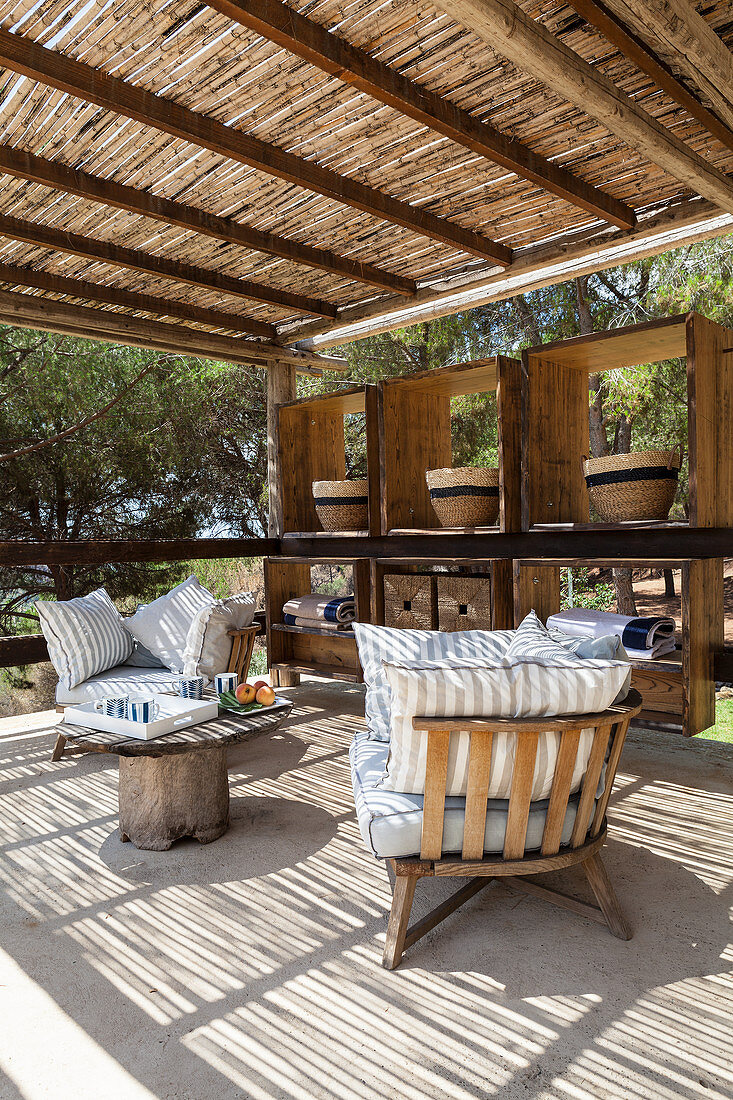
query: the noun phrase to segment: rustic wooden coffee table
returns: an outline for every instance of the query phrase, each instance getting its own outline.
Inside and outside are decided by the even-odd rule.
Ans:
[[[282,702],[264,711],[243,714],[221,711],[218,717],[153,740],[120,739],[118,735],[64,723],[55,727],[57,739],[52,759],[57,760],[64,755],[91,752],[115,754],[119,759],[119,818],[121,839],[143,849],[160,851],[169,849],[174,841],[183,837],[192,837],[203,843],[210,843],[225,833],[229,824],[229,790],[227,764],[227,747],[276,731],[292,709],[291,702]]]

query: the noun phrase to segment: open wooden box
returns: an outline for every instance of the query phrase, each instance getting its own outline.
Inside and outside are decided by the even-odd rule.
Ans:
[[[451,397],[496,391],[498,411],[498,453],[500,504],[499,524],[496,529],[504,531],[520,530],[520,512],[521,370],[518,360],[499,356],[381,381],[379,388],[379,469],[381,485],[381,525],[383,533],[442,529],[432,506],[425,478],[426,470],[452,466]]]

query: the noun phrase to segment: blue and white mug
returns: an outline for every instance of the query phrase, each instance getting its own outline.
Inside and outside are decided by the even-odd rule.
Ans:
[[[129,700],[129,696],[125,695],[119,696],[108,696],[98,700],[94,704],[95,711],[100,711],[106,716],[118,718],[127,718]]]
[[[179,696],[186,699],[195,700],[202,700],[205,681],[204,677],[198,676],[196,677],[184,677],[177,681],[176,685]]]
[[[214,689],[218,695],[235,690],[238,684],[238,677],[236,672],[223,672],[225,673],[216,674],[214,678]]]
[[[128,705],[128,718],[134,722],[144,723],[153,722],[159,715],[160,711],[160,707],[157,701],[149,697],[130,698]]]

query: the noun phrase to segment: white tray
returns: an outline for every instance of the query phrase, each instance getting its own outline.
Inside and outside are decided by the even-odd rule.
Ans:
[[[218,716],[218,702],[217,698],[205,700],[189,700],[169,694],[154,694],[150,697],[159,704],[160,710],[159,715],[154,721],[146,723],[136,722],[123,718],[112,717],[95,710],[93,701],[65,708],[63,722],[117,734],[122,738],[126,737],[136,739],[149,740],[168,733],[174,732]]]

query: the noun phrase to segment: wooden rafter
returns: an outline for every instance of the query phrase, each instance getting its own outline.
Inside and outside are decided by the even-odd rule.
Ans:
[[[286,309],[332,318],[337,316],[336,307],[330,303],[283,290],[274,289],[246,280],[241,280],[204,268],[73,233],[56,229],[37,223],[0,215],[0,236],[116,266],[123,267],[225,294],[268,303]]]
[[[195,207],[154,195],[150,192],[96,176],[6,145],[0,145],[0,171],[13,176],[173,225],[210,237],[264,253],[371,285],[383,290],[409,296],[416,292],[415,281],[370,264],[258,230],[230,219],[210,214]]]
[[[0,282],[13,286],[23,286],[127,308],[168,317],[177,317],[183,320],[236,331],[272,340],[278,335],[275,326],[267,323],[182,302],[105,285],[53,274],[46,271],[31,270],[6,264],[0,262]]]
[[[708,163],[625,95],[604,75],[594,68],[510,0],[441,0],[441,5],[451,16],[485,40],[492,49],[504,55],[521,70],[528,72],[556,93],[601,123],[629,146],[693,191],[729,212],[733,212],[733,181]]]
[[[421,86],[278,0],[209,0],[209,6],[320,69],[488,159],[599,218],[623,228],[632,228],[636,220],[634,212],[629,206],[581,179],[453,104],[439,95]]]
[[[265,366],[277,362],[290,362],[300,373],[314,373],[322,370],[343,371],[347,365],[343,359],[290,350],[277,345],[194,330],[185,326],[141,319],[110,311],[67,304],[43,297],[0,290],[0,324],[29,328],[155,350],[178,353],[229,362]]]
[[[604,37],[645,73],[672,99],[680,105],[710,133],[729,149],[733,149],[733,130],[704,105],[638,37],[630,32],[616,16],[599,0],[567,0],[580,16],[602,33]]]
[[[0,29],[0,65],[78,98],[162,131],[353,208],[435,240],[455,249],[491,260],[502,267],[511,262],[511,249],[483,235],[415,206],[410,205],[353,179],[318,165],[155,94],[42,46],[29,39]]]
[[[656,51],[672,63],[675,70],[684,74],[700,91],[726,126],[733,128],[733,55],[726,45],[689,0],[607,0],[607,5],[623,23],[646,40],[654,43]]]

